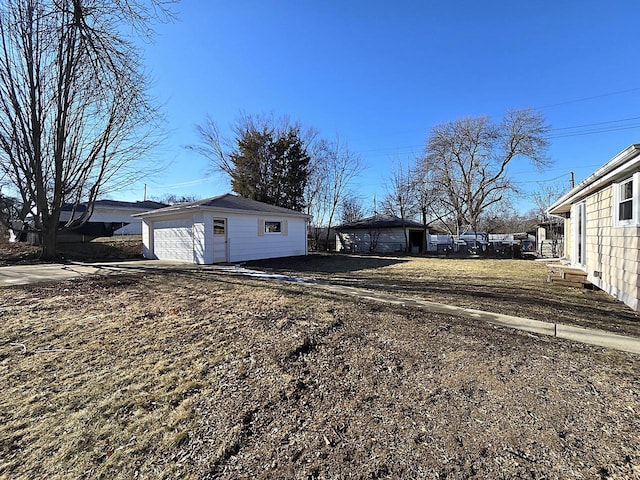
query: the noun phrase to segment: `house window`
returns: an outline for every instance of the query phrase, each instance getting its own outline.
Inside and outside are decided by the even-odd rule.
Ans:
[[[264,229],[265,233],[281,233],[282,231],[282,222],[278,221],[265,221],[264,224],[265,225]]]
[[[640,173],[637,173],[632,176],[618,183],[613,184],[614,202],[614,226],[619,227],[632,226],[636,226],[640,223],[640,218],[638,214],[638,200],[640,196]]]

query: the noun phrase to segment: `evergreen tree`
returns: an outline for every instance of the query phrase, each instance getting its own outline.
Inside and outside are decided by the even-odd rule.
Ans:
[[[244,197],[299,211],[304,210],[304,191],[307,181],[309,163],[311,159],[300,136],[298,128],[292,127],[279,131],[265,127],[259,129],[251,125],[244,129],[236,140],[236,148],[229,155],[231,186],[233,191]]]

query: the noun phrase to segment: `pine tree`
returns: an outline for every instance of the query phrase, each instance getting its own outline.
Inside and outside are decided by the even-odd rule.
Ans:
[[[265,127],[259,130],[255,128],[246,128],[236,140],[237,148],[228,156],[233,167],[231,174],[231,185],[233,191],[244,197],[299,211],[304,208],[304,191],[307,180],[310,157],[296,127],[290,127],[281,133]]]

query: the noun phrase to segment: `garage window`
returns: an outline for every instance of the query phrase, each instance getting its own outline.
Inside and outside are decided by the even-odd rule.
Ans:
[[[267,235],[278,234],[284,236],[288,236],[288,220],[267,220],[263,218],[258,218],[258,236],[263,236]]]
[[[265,228],[265,233],[282,233],[282,222],[278,221],[266,221],[264,222]]]

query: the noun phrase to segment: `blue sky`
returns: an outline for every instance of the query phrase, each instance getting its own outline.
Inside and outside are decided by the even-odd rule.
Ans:
[[[640,142],[640,70],[637,25],[640,14],[640,3],[629,1],[430,1],[352,1],[324,0],[235,1],[185,0],[176,6],[178,21],[158,26],[156,42],[144,48],[145,62],[154,82],[152,93],[163,106],[168,121],[169,137],[156,156],[169,165],[160,176],[146,179],[148,197],[171,193],[210,197],[230,190],[225,176],[211,174],[209,162],[183,147],[198,142],[195,126],[210,115],[226,134],[239,113],[287,115],[294,121],[319,129],[322,135],[331,138],[339,135],[368,167],[353,187],[370,207],[374,193],[380,199],[393,161],[405,161],[422,153],[427,135],[432,126],[466,116],[487,115],[498,121],[508,108],[535,108],[542,112],[552,128],[549,155],[554,165],[540,173],[525,160],[514,163],[509,172],[524,191],[535,191],[541,182],[569,182],[569,172],[573,171],[578,182],[631,143]],[[141,183],[131,189],[110,195],[127,200],[142,200],[144,189]],[[522,211],[529,208],[526,198],[517,204]]]

